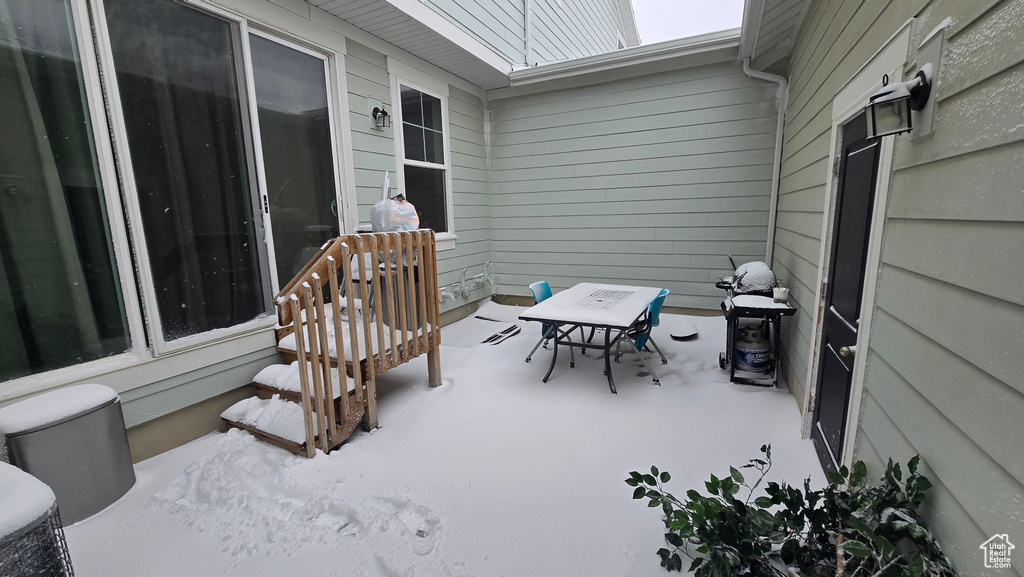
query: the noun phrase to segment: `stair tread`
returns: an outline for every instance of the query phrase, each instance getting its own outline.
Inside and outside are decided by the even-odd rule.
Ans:
[[[301,444],[306,442],[305,422],[302,407],[295,403],[281,399],[277,394],[270,399],[261,399],[254,397],[241,400],[230,407],[221,414],[221,419],[242,424],[295,443]],[[318,430],[318,415],[312,414],[314,431]]]
[[[269,388],[296,393],[301,393],[301,384],[297,360],[289,364],[275,364],[264,368],[254,377],[253,382],[258,385],[262,385]],[[340,398],[342,389],[339,382],[337,369],[332,369],[331,374],[333,398]],[[350,377],[346,377],[347,391],[351,392],[355,390],[355,381]],[[312,365],[307,365],[308,384],[312,387]]]

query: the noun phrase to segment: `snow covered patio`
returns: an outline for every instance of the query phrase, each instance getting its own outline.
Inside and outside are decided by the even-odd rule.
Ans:
[[[65,529],[76,573],[79,577],[219,575],[475,576],[664,575],[655,550],[663,546],[661,512],[631,499],[632,489],[623,482],[631,470],[646,470],[653,464],[673,474],[667,489],[681,496],[689,487],[703,489],[703,481],[757,456],[760,445],[771,442],[775,464],[769,478],[796,482],[810,475],[815,486],[824,482],[811,442],[800,439],[800,414],[794,397],[785,390],[729,385],[727,372],[718,368],[718,354],[724,347],[725,319],[663,315],[654,335],[670,364],[651,363],[663,386],[654,386],[635,355],[626,354],[613,368],[619,395],[610,395],[597,354],[577,355],[574,370],[562,354],[547,385],[541,382],[552,353],[540,349],[529,364],[523,360],[540,335],[539,324],[515,321],[521,308],[486,303],[477,314],[520,324],[523,332],[497,345],[455,346],[471,342],[481,323],[471,318],[442,328],[442,388],[428,389],[424,356],[378,377],[379,430],[357,433],[334,453],[305,460],[239,431],[215,433],[136,465],[137,482],[127,495],[103,512]],[[674,342],[668,335],[690,319],[699,327],[698,338]]]

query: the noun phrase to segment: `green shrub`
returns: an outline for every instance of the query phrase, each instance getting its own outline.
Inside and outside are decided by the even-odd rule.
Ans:
[[[705,485],[708,495],[690,489],[682,500],[663,490],[671,475],[652,466],[650,475],[633,471],[625,482],[634,489],[633,499],[648,499],[648,507],[662,507],[668,547],[658,550],[662,566],[670,571],[684,569],[681,554],[692,560],[688,569],[698,577],[727,577],[744,574],[753,577],[800,576],[853,576],[876,577],[899,576],[952,576],[956,574],[917,512],[931,483],[917,471],[920,460],[916,455],[907,463],[905,480],[900,466],[890,459],[880,485],[868,485],[863,461],[828,475],[830,484],[821,490],[811,490],[809,478],[804,481],[802,490],[784,483],[766,482],[761,496],[753,497],[772,467],[771,445],[761,446],[762,458],[752,459],[740,469],[752,469],[746,476],[734,466],[723,478],[712,475]],[[735,497],[745,488],[745,501]]]

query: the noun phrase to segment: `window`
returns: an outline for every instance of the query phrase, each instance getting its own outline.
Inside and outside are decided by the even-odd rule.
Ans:
[[[447,150],[446,119],[446,98],[426,91],[399,79],[397,83],[400,100],[400,148],[402,157],[404,189],[407,200],[416,207],[422,228],[430,228],[439,233],[453,232],[449,188],[449,160]]]
[[[286,283],[326,239],[339,235],[342,228],[339,161],[331,108],[336,104],[346,116],[346,102],[332,100],[332,82],[337,81],[331,49],[295,44],[249,28],[247,20],[211,6],[198,7],[171,0],[0,0],[0,216],[0,364],[0,381],[19,379],[31,387],[58,384],[135,364],[144,359],[215,343],[217,352],[239,357],[268,345],[259,332],[272,326],[272,287]],[[167,378],[193,368],[189,362],[168,357],[148,379]],[[327,37],[328,45],[344,51],[344,38]],[[207,364],[217,356],[203,353],[191,358]],[[71,371],[39,374],[105,359]]]
[[[259,250],[262,231],[257,231],[244,124],[230,23],[168,0],[106,0],[105,9],[116,75],[151,278],[142,284],[155,295],[163,342],[239,324],[267,312],[269,302],[264,292]]]
[[[130,348],[129,332],[100,179],[71,9],[66,0],[42,0],[11,2],[0,0],[0,117],[4,118],[0,150],[0,325],[0,381],[64,367],[121,353]]]

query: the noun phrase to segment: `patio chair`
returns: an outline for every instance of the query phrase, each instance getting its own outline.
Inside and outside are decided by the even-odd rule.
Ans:
[[[533,355],[542,344],[547,348],[547,342],[551,339],[557,337],[558,326],[544,323],[542,323],[542,336],[525,359],[526,362],[530,362]],[[539,303],[551,297],[552,293],[548,281],[537,281],[528,286],[533,294],[535,304]],[[572,347],[570,347],[570,367],[574,368],[575,361]]]
[[[666,357],[651,336],[651,330],[660,324],[660,311],[666,297],[669,293],[668,289],[663,289],[660,293],[648,307],[647,312],[639,322],[628,330],[616,345],[615,361],[620,362],[619,344],[624,341],[635,351],[653,378],[655,383],[660,385],[660,381],[641,352],[648,344],[652,345],[661,358],[663,364],[668,364]]]

